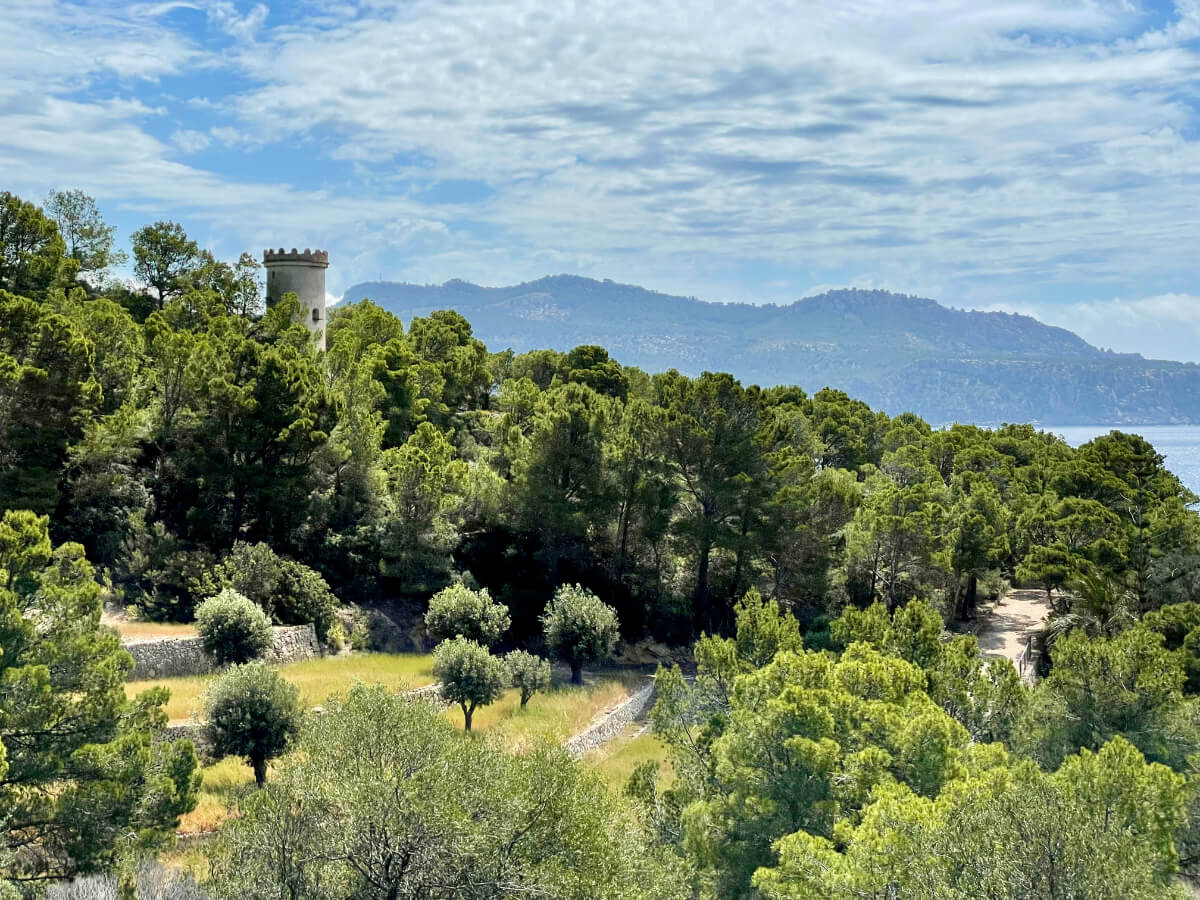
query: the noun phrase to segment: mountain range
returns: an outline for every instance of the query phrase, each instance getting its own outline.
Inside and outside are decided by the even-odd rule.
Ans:
[[[1200,366],[1103,351],[1069,331],[1020,314],[952,309],[934,300],[874,290],[835,290],[785,305],[706,302],[608,281],[562,274],[508,287],[483,287],[455,279],[439,286],[376,281],[356,284],[345,293],[346,302],[367,298],[406,321],[437,309],[455,309],[469,320],[477,336],[493,350],[569,349],[580,344],[601,344],[618,361],[654,372],[674,368],[687,374],[727,370],[746,383],[799,385],[811,393],[830,385],[890,413],[913,411],[934,423],[1019,421],[1059,425],[1086,424],[1200,424]]]

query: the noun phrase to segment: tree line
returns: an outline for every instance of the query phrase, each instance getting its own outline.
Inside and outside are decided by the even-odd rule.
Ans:
[[[912,414],[891,418],[833,389],[744,386],[727,374],[646,373],[617,363],[599,346],[525,353],[489,352],[460,315],[448,310],[403,323],[366,300],[331,311],[327,354],[318,354],[287,303],[264,310],[255,261],[217,262],[173,223],[155,223],[133,235],[137,289],[97,274],[115,257],[112,234],[86,199],[70,193],[40,209],[6,194],[0,207],[0,379],[0,490],[7,506],[49,515],[55,541],[77,541],[127,602],[152,617],[190,620],[202,579],[240,545],[258,545],[315,569],[342,601],[422,600],[467,573],[510,608],[517,640],[538,632],[538,618],[558,585],[580,582],[617,609],[626,639],[649,635],[674,642],[730,627],[733,603],[752,587],[783,604],[809,629],[846,605],[882,600],[893,610],[915,596],[931,599],[950,617],[970,616],[981,594],[995,594],[1004,574],[1054,589],[1090,576],[1117,587],[1137,615],[1182,592],[1197,578],[1195,501],[1147,442],[1113,433],[1076,450],[1029,426],[933,428]]]

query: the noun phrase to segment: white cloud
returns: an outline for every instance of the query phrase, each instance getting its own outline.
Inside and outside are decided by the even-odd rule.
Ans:
[[[171,142],[185,153],[192,153],[202,151],[211,145],[211,140],[209,136],[199,131],[182,129],[174,132],[171,136]]]
[[[247,0],[152,4],[13,0],[0,23],[0,169],[39,196],[65,172],[83,172],[94,189],[157,215],[198,220],[231,244],[320,243],[334,251],[331,288],[378,274],[430,282],[458,276],[495,284],[562,270],[605,276],[710,298],[793,299],[768,293],[810,283],[877,285],[936,296],[956,306],[1051,294],[1064,285],[1090,285],[1095,297],[1195,290],[1195,211],[1200,205],[1196,96],[1200,78],[1200,0],[1181,0],[1165,25],[1130,0],[945,0],[818,2],[743,0],[504,0],[308,3],[301,18]],[[208,138],[235,156],[283,144],[312,151],[305,171],[265,178],[261,168],[212,172],[180,164],[177,149],[197,148]],[[158,132],[146,120],[157,100],[122,108],[155,78],[223,75],[178,106],[190,115]],[[483,184],[478,199],[445,207],[422,201],[421,187],[454,178]],[[750,286],[744,271],[777,269]],[[209,21],[184,35],[178,21]]]

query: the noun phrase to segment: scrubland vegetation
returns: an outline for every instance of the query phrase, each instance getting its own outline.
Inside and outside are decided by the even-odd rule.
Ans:
[[[1178,897],[1200,864],[1200,522],[1193,497],[1140,437],[1114,432],[1077,449],[1030,426],[932,428],[914,415],[886,416],[834,389],[744,386],[726,374],[645,373],[616,363],[602,348],[490,353],[451,310],[403,323],[366,301],[334,312],[323,354],[288,302],[262,309],[255,261],[218,262],[169,222],[137,231],[131,248],[143,290],[107,276],[113,235],[93,217],[93,244],[69,248],[42,209],[0,194],[0,537],[0,890],[31,895],[75,878],[110,875],[129,890],[146,861],[170,850],[181,824],[218,829],[199,890],[215,897],[871,898],[876,900]],[[200,623],[207,634],[237,627],[239,659],[261,649],[262,623],[311,624],[328,649],[369,644],[364,611],[348,631],[340,615],[354,604],[440,642],[432,655],[348,654],[272,669],[255,662],[212,678],[133,685],[118,633],[101,625],[101,589],[142,621],[189,628],[200,604],[224,597]],[[558,659],[574,673],[643,638],[690,649],[694,667],[660,669],[650,734],[624,740],[577,764],[560,744],[630,689],[624,675],[545,689],[541,660]],[[1007,660],[984,659],[973,636],[947,634],[1017,582],[1045,591],[1050,618],[1036,643],[1039,679],[1028,684]],[[161,740],[167,722],[197,714],[234,758],[202,769],[190,742]],[[446,712],[395,690],[437,680],[455,707]],[[521,708],[521,678],[537,684]]]

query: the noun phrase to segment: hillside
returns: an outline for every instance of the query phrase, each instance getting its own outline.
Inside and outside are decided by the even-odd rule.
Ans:
[[[566,350],[580,344],[602,344],[619,360],[654,372],[674,368],[693,375],[703,370],[728,370],[746,382],[765,384],[795,383],[812,392],[830,384],[892,413],[910,409],[933,421],[1037,421],[1055,424],[1155,424],[1200,422],[1200,367],[1101,351],[1071,332],[1022,315],[949,309],[933,300],[879,291],[839,290],[780,306],[706,302],[649,291],[639,287],[564,275],[507,287],[487,288],[456,280],[437,287],[374,281],[355,285],[346,292],[346,301],[369,298],[405,320],[443,307],[460,310],[490,348],[523,351],[546,346]]]

